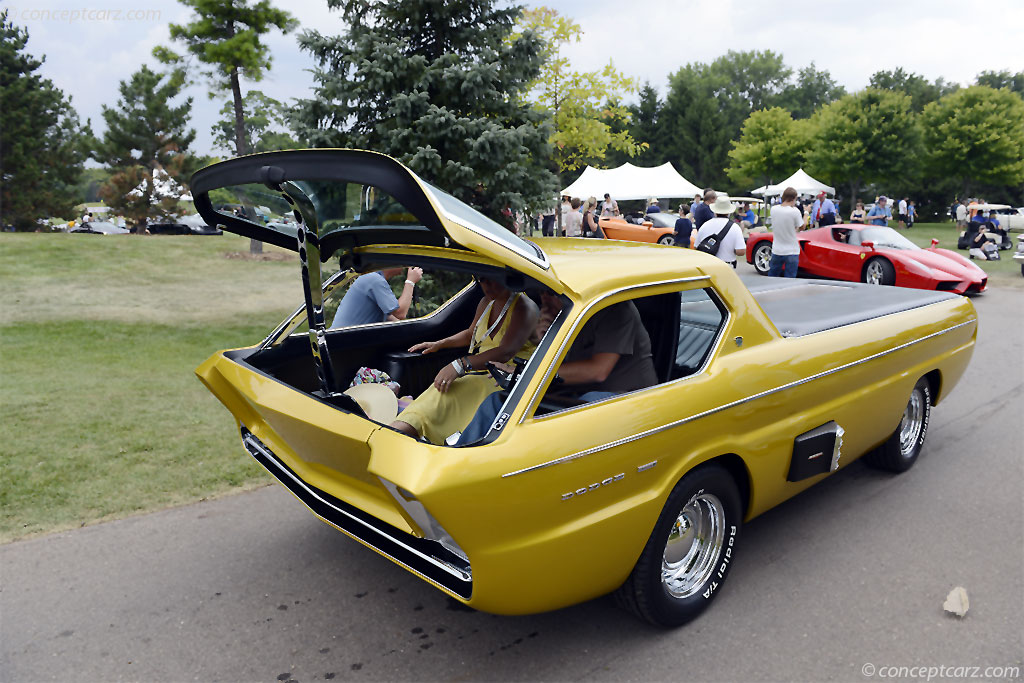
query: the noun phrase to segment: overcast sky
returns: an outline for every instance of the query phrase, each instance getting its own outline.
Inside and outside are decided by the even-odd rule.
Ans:
[[[1024,70],[1024,0],[975,0],[971,3],[951,0],[714,0],[528,0],[526,6],[547,5],[576,20],[584,30],[583,40],[567,51],[577,70],[598,69],[611,57],[619,70],[664,91],[668,75],[689,62],[709,62],[730,50],[772,50],[782,54],[786,65],[796,70],[813,62],[850,91],[862,90],[875,71],[900,67],[931,80],[938,78],[967,85],[983,70]],[[127,78],[144,63],[156,66],[150,50],[169,41],[168,23],[187,23],[190,11],[173,0],[0,0],[0,7],[8,8],[12,20],[30,32],[29,52],[47,57],[41,72],[71,97],[83,120],[89,118],[98,134],[102,129],[101,105],[116,103],[118,81]],[[274,54],[273,68],[259,85],[243,82],[243,91],[254,87],[284,102],[309,95],[311,58],[298,49],[294,35],[273,35],[266,39]],[[295,0],[276,3],[292,12],[303,26],[330,35],[345,30],[338,14],[327,10],[324,0]],[[196,152],[211,153],[211,127],[224,100],[209,101],[204,88],[190,88],[195,101],[191,126],[197,130]]]

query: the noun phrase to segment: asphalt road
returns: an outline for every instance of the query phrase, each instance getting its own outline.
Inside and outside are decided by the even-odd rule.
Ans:
[[[0,547],[0,681],[552,680],[862,681],[900,673],[883,667],[962,667],[1017,666],[1017,679],[1024,677],[1024,453],[1021,440],[1024,399],[1024,292],[998,289],[974,299],[980,318],[979,340],[969,372],[948,400],[934,410],[924,454],[910,472],[895,477],[855,464],[746,526],[741,557],[713,607],[693,624],[670,632],[654,629],[617,610],[608,598],[537,616],[509,618],[462,610],[436,590],[320,522],[279,486]],[[970,611],[962,621],[942,611],[945,595],[958,584],[970,594]],[[904,677],[926,678],[923,669]]]

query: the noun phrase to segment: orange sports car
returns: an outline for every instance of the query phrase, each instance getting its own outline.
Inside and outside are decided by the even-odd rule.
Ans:
[[[620,217],[603,217],[599,219],[600,227],[608,239],[675,245],[675,222],[679,217],[676,213],[662,213],[648,214],[639,225],[630,220],[640,220]]]

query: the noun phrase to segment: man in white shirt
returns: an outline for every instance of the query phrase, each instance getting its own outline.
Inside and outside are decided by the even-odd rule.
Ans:
[[[908,221],[908,207],[907,198],[902,198],[898,204],[898,227],[903,228],[907,227]]]
[[[772,245],[772,253],[768,275],[775,277],[783,276],[795,278],[797,274],[800,250],[797,238],[797,232],[803,228],[804,223],[802,214],[796,207],[797,193],[795,189],[787,186],[781,197],[781,203],[772,207],[771,212],[773,240]]]
[[[694,242],[697,246],[707,237],[716,235],[721,232],[729,221],[729,215],[735,211],[735,207],[726,195],[717,195],[710,208],[716,216],[704,222],[698,231]],[[721,240],[715,255],[722,260],[736,267],[737,256],[745,254],[746,246],[739,224],[733,222],[729,230]]]
[[[966,200],[961,200],[956,207],[955,217],[958,229],[965,230],[967,226],[968,218],[968,213]]]

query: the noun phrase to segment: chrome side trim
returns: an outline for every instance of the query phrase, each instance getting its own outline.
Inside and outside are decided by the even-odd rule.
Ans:
[[[770,395],[804,384],[877,359],[935,337],[940,336],[964,326],[976,323],[978,319],[974,318],[945,329],[844,365],[749,396],[645,431],[550,461],[504,474],[502,478],[510,477],[564,463],[644,438],[664,431]]]
[[[386,535],[380,529],[370,525],[363,520],[326,500],[316,491],[279,462],[278,457],[252,434],[245,430],[242,438],[246,449],[257,451],[268,462],[276,467],[270,472],[288,488],[298,487],[305,493],[332,510],[367,529],[374,534]],[[387,538],[411,554],[441,570],[462,582],[472,582],[471,573],[460,569],[420,551],[412,547],[393,535],[386,534]],[[371,546],[377,551],[429,581],[433,580],[417,571],[405,562],[371,543],[365,538],[359,537],[358,540]],[[307,505],[312,513],[344,532],[344,531],[330,520],[325,518]],[[262,464],[267,465],[261,460],[257,460]]]
[[[576,332],[582,321],[593,307],[609,298],[625,291],[638,290],[672,284],[679,284],[709,280],[711,276],[703,275],[684,278],[672,279],[638,285],[623,287],[612,291],[587,305],[578,316],[567,333],[563,341],[554,354],[556,359],[562,356],[569,341]],[[549,381],[555,366],[551,363],[531,397],[525,409],[519,419],[518,424],[522,424],[535,409],[540,399],[540,391]],[[618,394],[614,399],[627,394]],[[556,411],[560,414],[565,411]],[[715,343],[717,347],[718,340]]]

